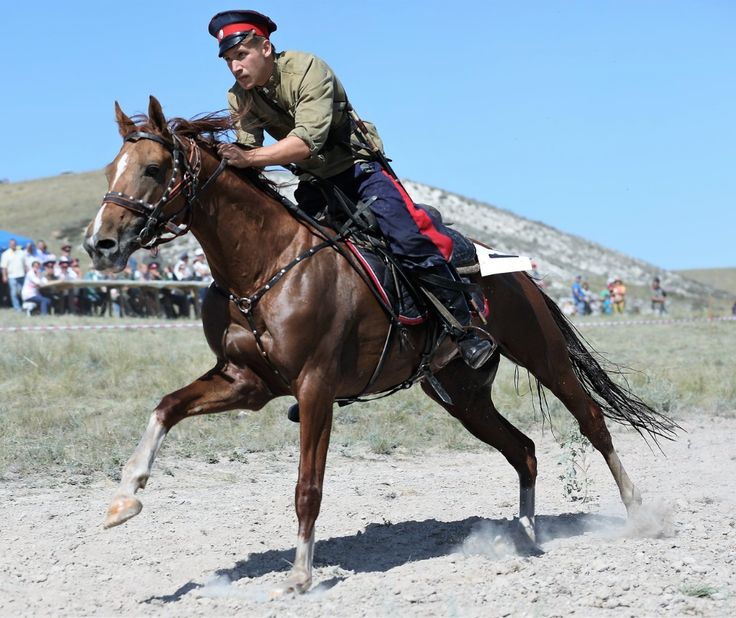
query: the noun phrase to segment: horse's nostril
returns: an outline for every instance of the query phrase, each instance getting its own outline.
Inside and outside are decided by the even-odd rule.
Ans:
[[[103,251],[110,251],[116,248],[117,244],[116,240],[110,239],[100,239],[96,244],[96,249]]]

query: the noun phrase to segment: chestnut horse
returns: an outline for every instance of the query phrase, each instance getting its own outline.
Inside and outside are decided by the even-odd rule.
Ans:
[[[135,122],[114,105],[123,147],[107,169],[109,189],[83,243],[97,269],[123,270],[132,251],[164,241],[167,230],[177,235],[190,228],[206,253],[216,285],[209,289],[201,309],[205,336],[217,359],[213,368],[190,384],[164,397],[153,412],[140,442],[123,469],[120,485],[107,512],[105,527],[117,526],[139,513],[143,505],[134,494],[145,486],[165,435],[183,418],[238,408],[256,410],[278,396],[295,395],[300,407],[300,457],[295,496],[298,532],[294,565],[279,592],[304,592],[311,585],[315,522],[319,512],[335,400],[368,392],[379,393],[416,377],[429,326],[412,326],[404,340],[387,339],[390,319],[341,249],[325,242],[324,234],[292,215],[257,172],[224,167],[216,152],[216,136],[227,125],[222,118],[167,121],[157,100],[151,96],[148,115]],[[453,400],[443,403],[424,378],[422,388],[479,439],[500,451],[519,474],[520,483],[519,530],[534,544],[536,459],[534,443],[496,411],[490,395],[501,354],[531,373],[564,404],[577,420],[581,431],[606,460],[628,512],[642,501],[615,451],[604,416],[656,437],[672,437],[676,425],[611,380],[555,305],[524,273],[474,277],[490,303],[491,319],[484,327],[498,344],[498,352],[481,368],[473,371],[457,358],[454,346],[446,340],[435,354],[430,370]],[[390,340],[383,366],[378,365]]]

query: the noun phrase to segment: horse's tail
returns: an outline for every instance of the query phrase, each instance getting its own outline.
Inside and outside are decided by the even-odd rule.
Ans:
[[[624,372],[620,367],[605,359],[595,351],[550,297],[540,290],[550,312],[563,335],[574,371],[586,393],[600,406],[605,417],[622,424],[630,425],[643,436],[646,431],[657,444],[659,438],[674,439],[679,425],[667,416],[655,410],[626,387],[616,384],[608,373],[624,376]],[[607,366],[608,371],[601,366],[601,362]]]

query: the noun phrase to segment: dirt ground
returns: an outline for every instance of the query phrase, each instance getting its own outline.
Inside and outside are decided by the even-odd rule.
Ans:
[[[301,616],[583,616],[736,615],[736,503],[734,475],[736,419],[705,419],[684,423],[687,430],[677,442],[664,444],[665,455],[650,450],[635,433],[616,431],[616,442],[623,462],[645,497],[642,519],[628,524],[613,481],[598,454],[590,453],[587,485],[591,502],[570,502],[562,492],[563,452],[548,432],[536,434],[540,471],[537,496],[538,527],[544,556],[518,556],[510,539],[511,517],[516,514],[518,490],[515,474],[499,453],[442,452],[418,456],[330,453],[322,511],[318,524],[313,589],[301,597],[270,600],[269,589],[283,577],[293,556],[296,527],[292,501],[298,455],[294,452],[250,455],[247,462],[223,461],[209,464],[161,457],[142,496],[144,511],[121,527],[105,531],[100,525],[115,483],[105,478],[83,486],[48,478],[0,483],[0,615]]]

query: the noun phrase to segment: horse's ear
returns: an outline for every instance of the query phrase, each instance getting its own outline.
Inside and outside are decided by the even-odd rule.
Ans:
[[[135,130],[136,126],[134,122],[123,112],[118,102],[115,100],[115,110],[116,118],[121,136],[125,138],[128,135]]]
[[[149,104],[148,117],[151,124],[163,134],[168,134],[168,129],[166,119],[163,113],[161,105],[157,99],[152,95],[149,96]]]

